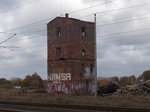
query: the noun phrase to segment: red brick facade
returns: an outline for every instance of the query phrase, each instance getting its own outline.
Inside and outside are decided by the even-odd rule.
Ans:
[[[48,76],[49,78],[51,74],[56,73],[70,73],[71,75],[71,80],[61,81],[59,83],[55,83],[54,85],[53,80],[49,80],[49,89],[50,93],[53,93],[57,91],[53,91],[50,89],[56,89],[56,85],[60,85],[62,82],[64,86],[60,86],[60,88],[65,87],[71,88],[72,86],[72,89],[67,90],[67,92],[62,91],[59,93],[63,93],[72,94],[78,87],[79,92],[86,92],[90,91],[88,86],[89,80],[92,80],[93,73],[94,67],[94,23],[90,22],[87,22],[71,18],[65,17],[58,17],[48,23],[47,27],[48,39],[48,67]],[[70,85],[66,86],[68,82],[69,84]],[[61,89],[59,89],[58,94],[60,90]],[[78,85],[77,87],[75,86]]]

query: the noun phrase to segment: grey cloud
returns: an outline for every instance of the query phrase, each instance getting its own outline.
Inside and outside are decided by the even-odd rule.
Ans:
[[[0,9],[1,9],[0,13],[6,12],[12,9],[13,8],[15,8],[20,1],[21,0],[2,0],[4,1],[0,1]]]
[[[150,46],[149,39],[149,30],[145,31],[139,31],[141,32],[123,34],[111,36],[110,37],[106,36],[107,39],[102,39],[102,37],[97,37],[97,41],[98,65],[98,72],[99,76],[109,76],[116,75],[120,76],[127,75],[133,75],[133,74],[137,75],[148,69],[150,65],[149,64],[149,51],[145,48]],[[47,44],[46,39],[46,30],[42,32],[36,32],[46,28],[46,24],[52,19],[49,19],[38,24],[10,31],[10,33],[17,33],[16,37],[3,45],[8,45],[19,46],[23,48],[19,50],[9,51],[0,50],[0,77],[6,77],[10,78],[16,76],[23,77],[28,74],[32,74],[34,72],[40,73],[42,77],[46,78],[47,67],[46,66],[47,60],[46,47],[41,47],[29,48],[33,46],[46,45]],[[13,22],[1,24],[0,28],[4,29],[4,31],[10,29],[15,28],[31,23],[41,20],[53,17],[60,15],[60,7],[58,6],[59,2],[43,1],[42,0],[34,4],[28,6],[28,8],[21,8],[18,10],[12,11],[6,15],[0,18],[1,21],[4,21],[6,16],[13,15]],[[128,10],[116,11],[117,12],[108,13],[97,15],[97,25],[110,23],[118,21],[118,18],[128,18],[133,17],[140,16],[144,15],[145,16],[149,15],[150,8],[148,6],[146,7],[136,8]],[[121,32],[143,28],[149,27],[149,19],[144,20],[142,21],[135,21],[127,22],[120,24],[116,24],[103,27],[97,27],[97,35],[108,35],[108,34]],[[69,16],[75,18],[90,14],[94,12],[98,12],[110,10],[120,7],[116,4],[123,4],[122,8],[123,7],[146,3],[148,2],[145,0],[142,1],[138,0],[122,0],[109,4],[104,7],[99,7],[83,11]],[[74,1],[74,4],[70,3],[70,0],[66,0],[63,4],[62,11],[65,12],[69,12],[72,10],[83,9],[84,5],[86,7],[94,4],[106,2],[106,0],[78,0],[79,3]],[[15,0],[15,2],[11,0],[7,0],[0,3],[3,7],[2,10],[8,6],[13,6],[20,4],[19,0]],[[93,16],[89,17],[81,18],[84,20],[93,20]]]

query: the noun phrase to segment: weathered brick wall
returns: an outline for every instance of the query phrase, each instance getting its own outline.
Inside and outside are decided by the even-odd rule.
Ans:
[[[71,73],[72,75],[72,83],[77,82],[85,82],[85,75],[94,75],[91,73],[93,73],[91,69],[91,66],[94,66],[94,24],[90,22],[84,22],[79,20],[67,18],[58,17],[53,20],[47,25],[48,31],[48,74],[53,73]],[[61,54],[60,56],[56,56],[56,48],[61,48]],[[60,35],[59,38],[56,34],[56,31],[58,27],[61,29]],[[82,36],[82,27],[86,28],[85,29],[85,36]],[[83,56],[83,52],[84,50],[84,54]],[[94,67],[92,68],[93,70],[94,68]],[[84,70],[83,68],[84,66]]]
[[[79,43],[81,42],[71,42],[71,43],[55,44],[49,45],[48,48],[48,60],[56,60],[60,58],[70,59],[85,60],[89,60],[93,61],[94,57],[94,53],[93,48],[94,50],[94,45]],[[61,54],[60,56],[56,56],[56,48],[61,48]],[[83,50],[85,50],[85,54],[84,55],[82,54]]]

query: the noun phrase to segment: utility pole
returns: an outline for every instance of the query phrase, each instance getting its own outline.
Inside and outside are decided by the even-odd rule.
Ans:
[[[94,58],[95,64],[95,97],[97,97],[97,45],[96,32],[96,12],[94,15],[94,21],[95,25],[94,32],[94,49],[95,53],[94,51],[95,57],[94,55],[95,60]]]

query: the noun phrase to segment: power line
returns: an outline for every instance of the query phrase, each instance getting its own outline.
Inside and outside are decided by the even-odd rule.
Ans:
[[[15,52],[15,54],[14,55],[35,54],[35,53],[39,53],[39,52],[37,52],[38,51],[40,50],[41,53],[41,50],[43,51],[43,47],[47,47],[43,45],[31,46],[31,47],[18,48],[17,50],[16,48],[5,48],[5,49],[8,49],[11,50],[12,52]],[[27,52],[25,50],[28,50],[28,49],[31,50],[32,52]],[[5,51],[0,51],[0,52],[5,52]],[[35,49],[35,48],[38,48],[38,49]],[[10,54],[13,55],[12,53]],[[19,52],[17,52],[19,50]],[[36,50],[36,52],[35,51]],[[41,48],[42,48],[42,49]],[[32,49],[32,50],[31,50]],[[7,52],[7,51],[6,51]],[[32,57],[31,57],[32,58]]]
[[[148,18],[150,18],[150,16],[141,18],[133,19],[122,21],[112,23],[108,24],[106,24],[98,25],[97,27],[101,26],[105,26],[115,24],[126,22],[130,21],[143,19]],[[38,32],[42,32],[46,30],[47,29],[43,29],[35,32],[34,33]],[[35,34],[31,34],[29,35],[33,35]],[[35,37],[31,37],[29,38],[33,38]]]
[[[50,18],[39,21],[29,24],[22,26],[18,27],[5,31],[6,32],[13,31],[11,30],[16,30],[21,28],[25,28],[25,27],[37,24],[50,19],[51,19],[55,18],[54,17]],[[148,5],[148,3],[146,4],[138,5],[130,7],[123,8],[114,10],[112,10],[101,12],[99,13],[103,13],[112,11],[121,10],[129,8],[140,7],[138,6]],[[110,1],[108,2],[104,2],[106,3],[99,4],[95,6],[93,6],[83,9],[71,12],[69,14],[77,12],[84,10],[88,10],[86,9],[94,7],[101,5],[106,4],[113,2],[114,1]],[[98,12],[97,14],[99,14]]]
[[[124,20],[128,19],[134,19],[136,17],[136,18],[140,17],[138,18],[145,16],[145,14],[141,15],[139,15],[133,16],[124,17],[114,18],[116,19],[115,20],[119,21],[117,20],[123,20],[126,19]],[[97,22],[104,23],[105,23],[105,21],[99,21]],[[106,21],[108,21],[107,19]],[[134,17],[134,18],[133,18],[133,17]],[[113,20],[114,20],[114,19],[113,19]]]
[[[16,34],[14,34],[14,35],[1,42],[0,41],[0,45],[4,43],[14,37]]]
[[[46,19],[41,21],[35,22],[33,23],[29,25],[29,24],[25,26],[21,26],[24,27],[29,26],[35,24],[40,23],[38,22],[42,22],[46,20],[48,19]],[[116,9],[115,11],[118,10],[124,9],[131,8],[132,7],[125,7],[127,8]],[[143,5],[132,6],[133,9],[133,7],[137,7],[145,5],[145,4],[141,4]],[[126,32],[120,32],[123,33],[128,33]],[[108,10],[110,11],[114,11],[114,10]],[[115,35],[113,34],[108,34],[111,35]],[[105,36],[109,36],[107,35],[102,35]],[[13,30],[17,29],[15,28],[16,29],[11,29]],[[109,11],[104,11],[107,12]],[[103,13],[105,12],[100,12]],[[116,33],[119,34],[121,33]],[[146,5],[147,5],[148,4],[146,4]],[[82,10],[83,10],[83,9],[82,8]],[[79,11],[79,10],[78,9],[78,11]],[[9,29],[9,31],[10,31],[10,30]],[[130,32],[131,32],[131,31],[130,30]],[[5,33],[5,32],[4,31],[4,33]]]
[[[114,24],[122,23],[136,20],[140,20],[150,18],[150,16],[145,16],[147,17],[143,17],[134,19],[126,18],[130,20],[127,20],[116,22],[105,24],[97,25],[97,27],[102,26],[106,26]],[[46,31],[46,29],[42,29],[34,32],[30,32],[33,33],[26,36],[32,35],[36,35],[34,33],[38,32],[42,32]],[[26,35],[28,33],[24,32],[26,33],[17,33],[17,35]],[[124,19],[126,19],[125,17]]]
[[[132,6],[118,9],[111,10],[100,12],[95,13],[98,14],[110,12],[114,12],[115,11],[128,9],[133,8],[140,7],[148,5],[150,5],[149,1],[148,3],[139,5]],[[5,31],[6,32],[12,31],[15,30],[22,28],[26,28],[25,27],[29,26],[40,23],[44,21],[46,21],[54,18],[56,17],[53,17],[39,21],[29,24],[18,27]],[[93,15],[93,13],[85,16],[83,16],[80,18],[89,16]],[[73,12],[69,12],[69,14],[76,12],[74,10]],[[80,11],[85,10],[83,9],[81,9]],[[95,7],[94,5],[93,7]],[[90,6],[89,8],[91,8]],[[86,9],[88,8],[84,8]],[[77,11],[79,11],[78,9]],[[107,2],[106,1],[106,3],[107,3]],[[103,2],[103,4],[104,4],[104,3]]]
[[[118,33],[107,34],[107,35],[97,35],[98,37],[105,37],[105,38],[103,38],[104,39],[107,37],[109,38],[108,36],[116,36],[116,35],[124,34],[124,33],[133,33],[133,32],[138,32],[138,31],[149,30],[150,29],[150,27],[147,28],[143,28],[144,29],[130,30],[130,31],[125,31],[125,32],[118,32]],[[102,39],[102,38],[101,39]]]
[[[131,31],[127,31],[127,32],[112,33],[112,34],[108,34],[108,35],[102,35],[103,36],[97,35],[98,37],[105,37],[106,36],[107,37],[107,36],[114,36],[114,35],[116,36],[116,35],[119,35],[119,34],[130,33],[131,32],[132,33],[132,32],[138,32],[138,31],[149,30],[150,28],[144,28],[145,29],[131,30]],[[30,36],[30,37],[25,37],[30,39],[30,38],[37,38],[42,36],[30,36],[30,35],[34,35],[37,34],[38,32],[42,32],[45,31],[46,29],[44,29],[34,32],[35,34],[31,34],[27,36]],[[118,37],[111,37],[111,38],[118,38]],[[107,38],[101,38],[101,39],[107,39]],[[21,39],[21,40],[24,40],[24,39]],[[18,39],[20,39],[19,37]],[[17,39],[17,38],[14,38]],[[36,32],[37,32],[37,33]],[[18,34],[17,35],[18,35]],[[133,37],[133,36],[132,36]]]
[[[55,18],[53,17],[39,21],[29,24],[22,26],[11,29],[4,32],[5,33],[10,31],[15,30],[22,28],[24,28],[28,26],[29,26],[40,23],[47,20]],[[139,5],[128,7],[123,8],[112,10],[106,11],[97,13],[97,14],[109,12],[121,10],[132,8],[139,7],[147,5],[149,5],[150,3],[148,3],[146,4]],[[78,10],[77,11],[78,12],[84,10],[88,9],[89,8],[96,7],[97,5],[96,6],[92,6],[84,9]],[[74,12],[70,12],[69,14],[73,13],[77,12],[76,11],[73,11]],[[108,2],[104,2],[106,3],[102,3],[101,6],[103,4],[107,4]],[[110,2],[114,2],[113,1],[109,1],[110,4]],[[98,5],[100,5],[99,3]],[[91,14],[90,13],[90,15],[91,15]],[[93,14],[92,13],[92,15],[93,15]],[[87,16],[88,16],[88,15],[87,14]]]
[[[128,18],[126,18],[130,20],[127,20],[116,22],[105,24],[97,25],[97,27],[102,26],[106,26],[120,23],[128,22],[136,20],[140,20],[150,18],[150,16],[145,16],[147,17],[136,18],[134,19],[130,18],[132,19]],[[42,32],[46,30],[47,29],[41,29],[41,30],[33,32],[30,33]],[[17,33],[17,35],[24,35],[28,33],[26,33]],[[33,35],[35,34],[31,34],[29,35]],[[6,33],[4,32],[2,32],[2,33]],[[122,17],[121,19],[123,19]],[[124,19],[126,19],[125,17]],[[12,33],[11,32],[11,34],[12,34]],[[1,32],[0,32],[0,33],[1,33]]]
[[[136,48],[138,47],[134,48],[129,48],[123,49],[125,48],[114,51],[111,49],[112,52],[116,52],[120,51],[118,52],[131,51],[135,51],[139,49],[141,49],[150,48],[149,46],[147,47],[148,46],[143,47],[145,46],[141,47]],[[106,54],[103,52],[104,53],[101,52],[97,53],[100,54]]]
[[[28,47],[23,47],[20,49],[28,49],[41,47],[46,47],[45,44],[44,45],[40,45]]]
[[[133,19],[122,21],[111,23],[107,24],[97,25],[97,27],[101,26],[105,26],[115,24],[126,22],[130,21],[143,19],[148,18],[150,18],[150,16],[141,18]],[[30,32],[33,33],[26,36],[32,35],[35,35],[35,33],[42,32],[46,31],[46,29],[42,29],[34,32]],[[18,34],[17,32],[17,35],[26,35],[28,33],[22,33]],[[31,37],[29,38],[33,38],[35,37]]]
[[[135,35],[125,36],[121,37],[123,36],[111,37],[112,38],[113,38],[113,41],[116,41],[118,42],[119,40],[119,42],[128,41],[128,37],[129,38],[133,40],[134,39],[138,39],[136,40],[141,39],[139,38],[134,38],[138,36],[139,37],[140,37],[149,38],[148,33],[145,37],[144,34],[137,34]],[[112,41],[112,40],[111,40],[107,38],[100,38],[103,39],[108,39],[108,41]],[[110,37],[109,36],[109,38],[110,38]],[[124,37],[126,38],[123,38]],[[114,40],[114,38],[115,38],[115,39]],[[116,38],[117,38],[117,39],[116,40]],[[144,38],[141,38],[142,39]],[[124,40],[125,39],[127,40]]]
[[[18,27],[5,31],[5,32],[9,32],[15,30],[23,28],[37,24],[42,22],[45,21],[49,20],[54,18],[55,17],[50,17],[52,18],[42,20],[40,21],[34,22],[30,24],[25,25]]]
[[[139,31],[146,30],[150,29],[150,28],[143,28],[145,29],[131,30],[133,31],[122,32],[110,34],[106,35],[101,35],[103,36],[97,35],[101,37],[109,36],[118,35],[119,34],[130,33]],[[34,33],[38,34],[35,32],[42,32],[46,30],[47,29],[43,29],[41,30],[34,32]],[[32,37],[29,38],[37,38],[37,36],[35,37],[36,36]],[[108,39],[106,38],[100,38],[103,39]],[[36,35],[34,34],[29,34],[32,35]],[[113,38],[117,38],[115,37],[113,37]],[[25,39],[20,39],[23,40]],[[38,37],[40,37],[39,35]],[[22,33],[22,35],[23,35],[23,34]],[[28,36],[29,36],[29,35],[28,34]],[[112,37],[111,37],[111,38],[112,38]]]
[[[44,42],[45,40],[43,40],[43,38],[38,38],[42,36],[37,36],[37,37],[29,37],[28,39],[31,39],[32,38],[36,39],[36,40],[32,40],[32,42],[36,42],[36,41],[39,41],[38,39],[42,39]],[[26,40],[26,38],[24,39],[20,39],[19,42],[24,41]],[[9,42],[9,44],[14,42],[13,41]],[[19,38],[18,38],[19,39]],[[14,41],[15,41],[15,40]],[[41,42],[41,41],[40,41]]]
[[[37,35],[39,32],[44,32],[45,31],[45,29],[42,30],[40,31],[36,31],[36,32],[34,32],[33,34],[30,34],[25,36],[29,36],[29,37],[24,37],[24,38],[15,38],[15,39],[12,39],[15,41],[17,39],[17,40],[19,39],[19,41],[24,41],[24,39],[28,38],[29,40],[30,38],[38,38],[41,37],[41,35],[40,36],[32,36],[32,35]],[[23,34],[19,34],[19,35],[23,35]],[[37,33],[36,32],[37,32]],[[18,34],[17,35],[18,35]],[[43,39],[43,38],[42,39]]]
[[[96,13],[96,14],[100,14],[108,12],[112,12],[116,11],[129,9],[132,8],[140,7],[148,5],[150,5],[150,2],[147,2],[147,3],[133,6],[126,7],[117,9],[110,10]]]
[[[2,48],[19,48],[21,47],[9,46],[0,46]]]
[[[140,7],[148,5],[150,5],[150,2],[147,3],[139,5],[136,5],[127,7],[116,9],[105,11],[100,12],[96,12],[96,14],[101,14],[105,13],[118,11],[123,10],[134,8]],[[80,17],[82,18],[93,15],[93,13],[85,16]]]
[[[0,33],[9,34],[14,35],[14,33],[10,33],[4,32],[0,32]]]
[[[110,1],[102,3],[92,6],[78,10],[70,12],[68,13],[71,14],[82,11],[96,7],[98,7],[98,6],[107,4],[111,3],[115,1],[119,1],[117,0],[112,0],[114,1]]]
[[[128,22],[136,20],[140,20],[150,18],[150,16],[146,16],[148,17],[139,18],[126,20],[122,21],[116,22],[105,24],[97,25],[97,27],[101,27],[111,25],[121,23]]]
[[[49,18],[38,21],[25,25],[18,27],[5,31],[5,32],[9,32],[15,30],[22,28],[26,28],[25,27],[37,24],[51,19],[54,19],[56,17],[53,17]],[[89,7],[82,9],[76,11],[70,12],[68,13],[70,14],[84,10],[87,10],[89,8],[89,9],[93,7],[98,7],[96,6],[101,5],[108,4],[108,2],[104,2],[106,3],[98,4],[99,5]],[[113,2],[114,1],[109,1],[109,3]],[[117,0],[113,0],[115,1]],[[61,15],[60,14],[60,16],[61,16]]]
[[[130,33],[144,30],[149,30],[150,28],[145,28],[143,29],[133,30],[125,32],[114,33],[106,35],[101,35],[103,36],[97,35],[99,37],[103,37],[117,35],[126,33]],[[39,32],[43,32],[47,29],[42,29],[38,31],[35,31],[33,34],[27,35],[28,36],[37,34]],[[38,38],[36,37],[29,37],[32,38]],[[145,19],[143,18],[138,18],[141,19]],[[23,34],[19,34],[20,35],[25,35]],[[104,39],[106,38],[102,38],[100,39]],[[136,20],[135,18],[134,20]],[[122,22],[124,22],[123,20]],[[116,23],[118,23],[117,21]],[[115,24],[114,22],[113,24]],[[104,25],[103,24],[103,26],[104,26]],[[40,36],[39,35],[39,37],[40,37]],[[18,35],[18,34],[17,34],[17,35]]]

